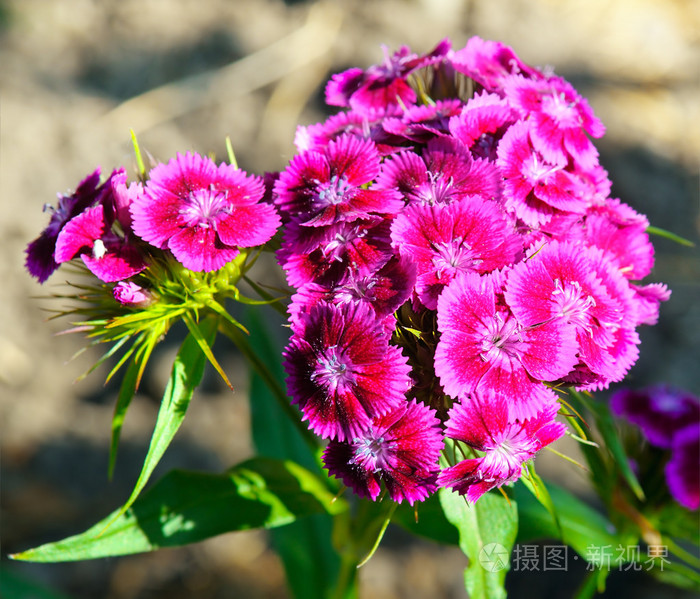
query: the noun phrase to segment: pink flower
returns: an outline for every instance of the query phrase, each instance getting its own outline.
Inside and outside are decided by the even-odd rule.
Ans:
[[[210,272],[219,269],[238,255],[240,247],[252,247],[264,244],[274,235],[280,223],[274,207],[260,202],[265,190],[262,180],[223,162],[218,168],[210,159],[196,154],[188,153],[184,155],[179,154],[167,164],[159,164],[151,170],[149,179],[142,193],[134,199],[131,205],[134,233],[159,249],[169,249],[178,261],[190,270]]]
[[[443,288],[462,272],[487,273],[512,263],[517,253],[522,250],[520,237],[515,231],[514,224],[507,219],[496,202],[484,200],[477,195],[447,204],[414,204],[397,216],[392,225],[392,242],[402,256],[412,259],[417,264],[418,276],[416,291],[423,304],[430,309],[436,309],[438,297]]]
[[[383,415],[403,404],[406,393],[411,385],[409,374],[410,368],[398,347],[391,346],[383,325],[368,306],[361,304],[318,304],[292,322],[293,335],[284,353],[288,389],[293,403],[298,405],[310,427],[321,437],[348,441],[361,436],[375,417]]]
[[[511,76],[505,82],[506,98],[532,123],[531,138],[535,147],[545,160],[553,164],[566,163],[570,155],[584,168],[589,169],[597,166],[598,152],[586,134],[587,133],[596,138],[602,137],[605,131],[603,124],[594,114],[587,101],[577,93],[571,84],[559,77],[549,77],[545,79],[530,79],[520,76]]]
[[[441,335],[435,354],[435,370],[446,393],[453,397],[463,398],[470,394],[492,391],[510,398],[509,409],[510,418],[530,418],[555,399],[553,391],[545,386],[541,381],[555,381],[569,373],[577,362],[576,353],[577,347],[574,328],[555,321],[544,322],[535,326],[525,327],[519,323],[500,297],[493,276],[467,273],[452,281],[442,292],[438,301],[438,329]]]
[[[382,64],[372,66],[365,70],[353,68],[333,76],[326,86],[325,95],[328,105],[350,107],[358,113],[370,113],[415,104],[416,94],[406,80],[409,74],[419,68],[442,61],[452,46],[446,38],[440,42],[430,53],[420,56],[410,51],[409,47],[403,46],[390,56],[387,48],[383,47],[385,58]]]
[[[358,495],[376,500],[384,484],[392,500],[401,503],[404,499],[412,505],[415,501],[422,501],[435,491],[438,471],[438,460],[443,443],[439,420],[432,409],[411,400],[388,413],[374,418],[369,427],[348,442],[330,441],[323,454],[323,461],[330,474],[340,479]]]
[[[346,134],[328,143],[327,147],[320,150],[309,150],[294,157],[286,170],[282,172],[275,185],[276,201],[277,206],[295,220],[305,225],[316,226],[327,226],[342,222],[350,222],[372,215],[394,214],[403,207],[403,201],[395,190],[366,189],[365,186],[375,178],[380,168],[380,158],[373,142]]]
[[[633,280],[640,280],[650,273],[654,263],[654,249],[646,232],[648,223],[644,217],[634,218],[639,216],[632,209],[618,201],[611,200],[606,205],[591,209],[585,219],[585,238],[588,243],[606,251],[616,262],[621,273],[627,278]]]
[[[530,140],[532,125],[526,121],[520,121],[508,129],[497,147],[498,158],[497,163],[504,177],[504,195],[506,207],[527,224],[534,227],[547,222],[559,211],[584,214],[588,202],[573,193],[574,182],[566,169],[566,160],[555,162],[547,160],[534,148]]]
[[[450,487],[474,503],[488,490],[519,479],[524,462],[533,458],[538,451],[562,436],[566,429],[565,425],[554,420],[558,410],[558,404],[553,402],[544,406],[541,412],[524,421],[514,420],[509,416],[509,398],[493,391],[484,391],[454,405],[450,410],[445,433],[447,437],[460,441],[481,453],[476,457],[463,460],[454,466],[445,469],[439,474],[438,485],[445,487]]]
[[[447,134],[450,119],[460,113],[462,109],[462,101],[455,99],[437,100],[434,104],[413,106],[408,108],[399,116],[384,118],[381,124],[387,133],[404,139],[397,139],[397,145],[407,140],[424,144],[438,135]]]
[[[550,319],[566,322],[575,329],[580,362],[596,376],[583,378],[563,379],[585,389],[592,390],[606,388],[610,383],[622,380],[638,357],[639,337],[635,330],[640,321],[637,306],[646,306],[636,300],[634,291],[617,267],[610,255],[596,247],[587,247],[581,243],[567,243],[552,242],[535,251],[531,258],[517,265],[510,274],[505,295],[511,308],[521,322],[527,326]],[[580,369],[576,376],[580,376],[584,373]]]

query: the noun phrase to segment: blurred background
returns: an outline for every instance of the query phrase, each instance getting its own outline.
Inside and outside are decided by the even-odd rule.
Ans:
[[[597,144],[613,183],[613,194],[648,216],[652,224],[698,242],[698,168],[700,153],[700,4],[697,0],[407,0],[320,2],[265,0],[4,0],[0,1],[0,100],[1,272],[0,355],[1,577],[19,576],[52,591],[28,596],[118,599],[206,597],[286,598],[283,572],[263,532],[228,534],[195,546],[145,555],[73,564],[43,565],[10,563],[7,554],[82,531],[124,502],[139,472],[176,344],[167,342],[155,356],[151,371],[129,410],[114,480],[106,480],[110,424],[116,388],[103,385],[105,370],[74,383],[96,358],[89,352],[70,359],[84,344],[78,336],[55,336],[68,322],[46,319],[53,303],[40,298],[56,292],[64,277],[59,272],[42,288],[24,272],[24,248],[49,222],[41,207],[72,188],[99,164],[106,174],[118,165],[133,166],[129,129],[134,128],[142,148],[161,161],[188,150],[225,156],[224,138],[230,135],[241,168],[260,174],[283,168],[292,155],[295,126],[322,121],[330,112],[323,105],[323,87],[329,75],[353,66],[365,67],[382,60],[381,44],[393,51],[405,43],[418,53],[428,51],[445,36],[459,49],[472,34],[509,43],[527,64],[552,66],[585,96],[608,130]],[[649,281],[667,282],[674,294],[662,308],[659,326],[642,329],[641,357],[626,382],[634,387],[665,381],[700,393],[700,258],[698,250],[656,238],[657,261]],[[219,471],[251,455],[245,367],[237,354],[227,351],[221,360],[237,391],[233,395],[209,374],[157,475],[175,466]],[[394,529],[361,573],[362,598],[464,598],[462,571],[467,562],[459,550],[413,540]],[[569,597],[585,572],[573,568],[563,579],[536,573],[508,575],[513,597]],[[605,596],[679,597],[638,573],[613,573]],[[539,468],[585,496],[586,482],[569,464],[545,455]]]

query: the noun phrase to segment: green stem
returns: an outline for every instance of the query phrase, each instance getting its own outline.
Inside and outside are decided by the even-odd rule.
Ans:
[[[221,320],[220,326],[223,333],[235,344],[267,386],[283,411],[287,415],[311,450],[313,455],[317,455],[319,447],[317,439],[310,430],[303,425],[298,413],[289,402],[287,395],[270,370],[254,351],[246,338],[240,330],[227,320]]]

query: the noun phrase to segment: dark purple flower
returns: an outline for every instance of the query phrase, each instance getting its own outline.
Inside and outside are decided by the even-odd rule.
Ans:
[[[282,246],[277,254],[280,265],[285,269],[289,284],[298,289],[307,283],[314,282],[327,286],[335,285],[348,276],[362,278],[372,275],[389,261],[393,254],[390,243],[390,222],[378,217],[349,222],[344,222],[324,227],[308,227],[292,222],[285,228]]]
[[[406,258],[393,257],[376,272],[361,277],[350,270],[346,270],[340,280],[328,286],[312,282],[302,286],[292,298],[292,302],[289,307],[290,316],[294,318],[299,314],[308,310],[319,302],[325,302],[334,304],[351,303],[365,303],[373,309],[379,320],[386,320],[387,327],[392,331],[396,324],[392,315],[410,296],[414,287],[416,276],[416,269],[412,261]]]
[[[179,154],[167,164],[160,164],[153,168],[143,192],[136,197],[131,205],[134,232],[144,240],[161,249],[170,249],[177,260],[190,270],[207,272],[217,270],[236,257],[240,247],[252,247],[264,244],[274,235],[280,223],[280,219],[272,205],[260,203],[265,191],[261,178],[251,176],[231,165],[223,163],[218,167],[210,159],[196,154],[188,153],[184,155]]]
[[[690,392],[667,385],[655,385],[642,390],[621,389],[612,394],[610,401],[613,412],[638,426],[652,445],[664,449],[671,449],[674,443],[674,439],[679,430],[691,424],[700,425],[700,400]]]
[[[50,222],[38,238],[29,244],[26,250],[26,267],[30,274],[38,279],[40,283],[45,282],[48,278],[59,266],[54,257],[58,235],[68,221],[99,201],[105,187],[99,184],[100,174],[100,169],[98,168],[80,183],[73,194],[69,195],[58,194],[58,207],[53,207],[46,204],[45,209],[51,212]]]
[[[559,407],[556,402],[549,403],[534,417],[522,421],[511,419],[509,405],[511,398],[490,390],[486,390],[454,405],[450,410],[445,433],[447,437],[463,442],[480,453],[441,471],[438,480],[438,485],[452,488],[474,504],[484,493],[507,482],[513,482],[520,477],[523,464],[534,457],[537,452],[563,435],[566,428],[564,424],[554,421]]]
[[[404,499],[412,505],[415,501],[423,501],[436,490],[436,481],[438,470],[438,460],[443,443],[439,420],[433,410],[422,404],[412,401],[407,402],[388,413],[374,418],[369,426],[350,441],[330,441],[323,454],[324,463],[331,475],[340,479],[358,495],[376,500],[384,484],[392,500],[401,503]]]
[[[378,321],[372,309],[363,304],[318,304],[292,323],[293,335],[284,353],[288,390],[294,404],[299,406],[305,420],[309,421],[309,427],[321,437],[349,441],[361,435],[375,417],[383,415],[403,404],[411,383],[409,375],[410,369],[399,348],[389,345],[389,338],[382,323]]]
[[[672,496],[678,503],[691,510],[697,510],[700,506],[700,420],[696,419],[674,435],[671,457],[665,468],[666,481]]]

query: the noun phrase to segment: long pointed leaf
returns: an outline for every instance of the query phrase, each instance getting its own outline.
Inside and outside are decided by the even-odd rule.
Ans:
[[[191,334],[197,342],[200,348],[211,364],[215,369],[227,386],[233,391],[233,387],[225,373],[213,354],[211,347],[211,342],[205,338],[196,322],[188,314],[184,314],[183,320]]]
[[[135,361],[131,361],[123,379],[115,406],[112,421],[112,432],[111,436],[109,460],[108,475],[111,480],[115,465],[122,426],[126,413],[136,391],[138,375],[140,369],[139,364]]]
[[[65,562],[144,552],[196,542],[227,532],[283,526],[300,518],[326,512],[331,513],[347,509],[343,501],[337,501],[318,477],[293,462],[260,458],[253,458],[221,474],[174,470],[168,473],[133,503],[126,512],[117,511],[83,533],[11,556],[17,560],[40,562]]]
[[[130,497],[114,518],[121,516],[134,502],[148,481],[153,471],[181,425],[195,389],[202,379],[206,358],[196,338],[190,333],[183,343],[174,361],[169,382],[164,393],[154,430],[142,470]],[[201,323],[200,328],[205,340],[213,344],[218,323],[216,318],[210,316]]]

